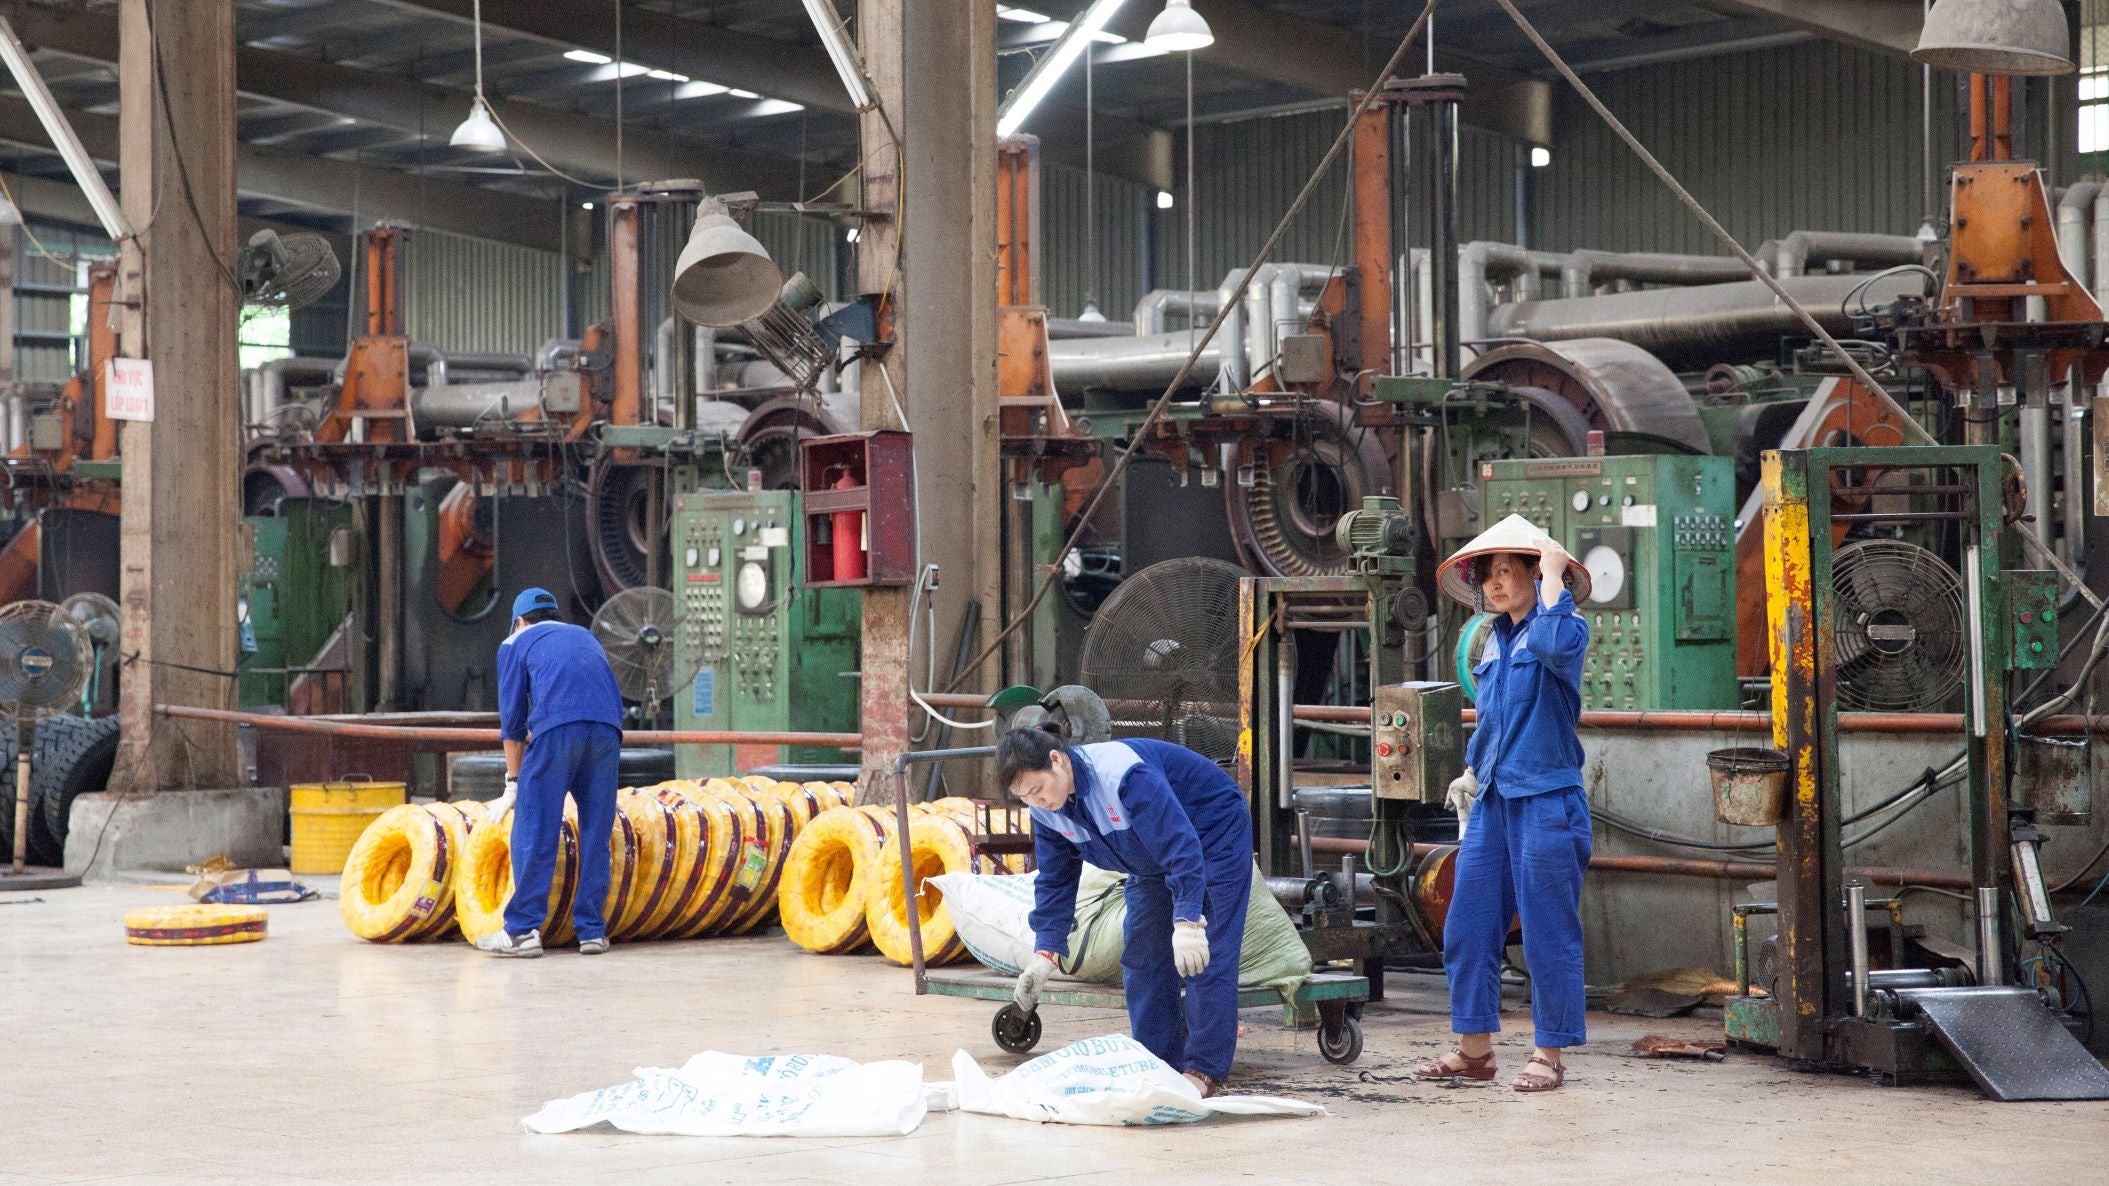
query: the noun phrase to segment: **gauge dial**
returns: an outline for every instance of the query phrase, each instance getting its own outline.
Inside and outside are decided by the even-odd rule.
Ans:
[[[1580,512],[1588,510],[1591,503],[1591,494],[1586,490],[1578,490],[1572,495],[1571,504],[1575,511]]]
[[[760,562],[750,561],[741,565],[736,578],[736,594],[740,609],[750,611],[757,610],[767,603],[770,594],[768,573]]]
[[[1613,547],[1599,544],[1589,549],[1581,561],[1591,578],[1591,588],[1588,599],[1592,603],[1606,603],[1617,599],[1621,593],[1626,576],[1625,560]]]

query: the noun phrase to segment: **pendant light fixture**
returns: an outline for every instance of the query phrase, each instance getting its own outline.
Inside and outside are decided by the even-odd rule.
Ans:
[[[1143,43],[1147,49],[1159,52],[1189,52],[1209,47],[1214,39],[1207,21],[1191,7],[1190,0],[1167,0],[1166,7],[1151,21]]]
[[[475,0],[472,11],[473,19],[475,74],[475,93],[470,114],[454,131],[449,142],[451,146],[487,152],[500,151],[506,147],[506,137],[491,115],[484,93],[481,52],[482,48],[480,8],[480,0]]]

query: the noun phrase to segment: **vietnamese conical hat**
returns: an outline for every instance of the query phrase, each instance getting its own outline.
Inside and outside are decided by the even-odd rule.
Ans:
[[[1437,586],[1442,593],[1475,610],[1482,608],[1480,592],[1467,575],[1468,562],[1480,556],[1497,553],[1522,553],[1536,556],[1549,537],[1545,531],[1521,515],[1512,513],[1483,532],[1441,563],[1437,573]],[[1567,565],[1564,581],[1577,603],[1587,601],[1591,586],[1590,577],[1578,560]]]

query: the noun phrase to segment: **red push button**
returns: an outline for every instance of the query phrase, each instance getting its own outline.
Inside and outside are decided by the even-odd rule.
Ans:
[[[1383,757],[1388,757],[1392,755],[1394,748],[1390,743],[1379,743],[1376,748],[1378,756]]]

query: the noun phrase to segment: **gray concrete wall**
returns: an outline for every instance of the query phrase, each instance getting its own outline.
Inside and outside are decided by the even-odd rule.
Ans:
[[[1592,872],[1585,881],[1583,904],[1587,977],[1591,984],[1615,984],[1643,972],[1692,965],[1732,970],[1729,909],[1737,901],[1772,901],[1772,886],[1685,877]],[[1715,822],[1704,757],[1713,749],[1770,743],[1765,735],[1748,733],[1584,730],[1585,778],[1593,807],[1607,807],[1628,818],[1684,836],[1721,842],[1771,839],[1771,829],[1733,827]],[[1841,739],[1842,789],[1848,814],[1881,800],[1917,778],[1927,766],[1941,767],[1964,746],[1961,735],[1847,734]],[[1967,869],[1962,788],[1951,786],[1848,855],[1851,864],[1907,866],[1965,873]],[[2093,827],[2054,827],[2044,854],[2045,871],[2053,886],[2067,877],[2109,837],[2109,812],[2097,812]],[[1967,946],[1973,944],[1968,917],[1960,902],[1936,893],[1909,894],[1905,917]],[[1596,853],[1771,860],[1772,853],[1708,854],[1642,841],[1597,821]],[[1764,919],[1753,919],[1753,944],[1771,930]]]

